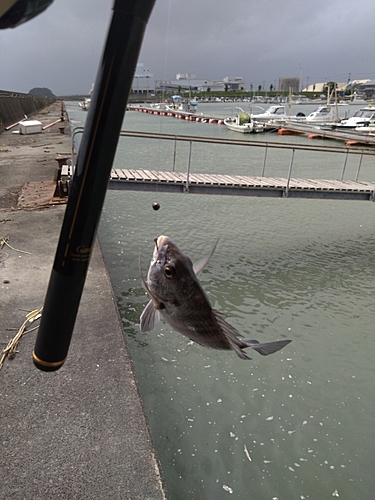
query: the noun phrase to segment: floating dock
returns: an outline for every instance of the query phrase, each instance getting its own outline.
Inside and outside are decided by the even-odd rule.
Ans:
[[[108,187],[113,190],[129,190],[163,192],[245,196],[323,199],[360,200],[374,201],[375,189],[375,183],[366,182],[312,179],[280,178],[273,178],[211,174],[206,174],[152,171],[148,170],[112,169]]]
[[[365,145],[370,146],[375,146],[375,135],[370,133],[366,134],[359,133],[352,131],[333,130],[327,126],[315,126],[311,124],[296,123],[290,122],[282,125],[281,129],[286,132],[302,134],[307,134],[309,139],[331,139],[343,141],[345,142],[347,146]]]
[[[307,134],[309,139],[317,138],[322,139],[331,139],[345,141],[347,146],[356,146],[365,144],[369,146],[375,146],[375,134],[365,134],[353,132],[344,132],[328,128],[306,123],[301,123],[287,122],[280,124],[270,122],[266,122],[264,132],[277,131],[279,135]],[[138,104],[134,104],[127,107],[127,111],[136,111],[154,115],[174,117],[174,118],[205,123],[215,124],[224,125],[224,118],[218,116],[206,115],[169,108],[167,109],[160,109],[155,107]]]
[[[220,125],[224,124],[224,118],[222,117],[210,115],[206,115],[171,108],[167,109],[159,109],[155,107],[142,105],[141,104],[137,105],[128,105],[127,111],[136,111],[154,115],[174,117],[174,118],[205,123],[216,124]]]
[[[363,156],[375,156],[372,148],[364,147],[352,151],[348,148],[315,146],[310,145],[243,140],[234,140],[192,136],[130,131],[121,131],[120,136],[144,138],[160,140],[181,141],[189,143],[189,151],[187,172],[175,172],[174,161],[172,171],[164,171],[133,169],[112,169],[109,181],[108,188],[114,190],[128,190],[162,192],[266,197],[355,200],[375,201],[375,182],[358,181]],[[265,153],[261,176],[224,175],[220,174],[192,173],[190,167],[192,146],[194,142],[216,144],[227,144],[250,147],[263,147],[266,153],[268,148],[289,149],[292,154],[287,178],[271,177],[266,177],[264,173],[266,165],[266,155]],[[319,151],[343,154],[344,159],[343,166],[340,180],[314,179],[304,179],[292,177],[292,167],[295,150]],[[348,154],[360,157],[355,180],[344,180],[344,176]]]

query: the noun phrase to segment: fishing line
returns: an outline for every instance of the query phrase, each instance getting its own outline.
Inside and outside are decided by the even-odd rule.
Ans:
[[[168,60],[169,60],[168,54],[168,50],[170,39],[170,29],[171,7],[172,0],[169,0],[168,5],[165,42],[164,51],[164,59],[163,78],[163,82],[167,81],[166,80]],[[159,139],[158,143],[156,163],[155,168],[160,171],[161,167],[162,159],[162,139]],[[161,208],[159,203],[156,199],[152,205],[152,207],[155,213],[154,218],[154,226],[156,232],[157,230],[157,216],[156,212]],[[161,134],[163,130],[163,117],[160,113],[159,118],[159,134]],[[166,103],[165,94],[165,84],[162,87],[161,99],[161,103]],[[156,184],[156,188],[155,192],[157,198],[158,188],[158,184]],[[155,92],[156,96],[158,94]]]

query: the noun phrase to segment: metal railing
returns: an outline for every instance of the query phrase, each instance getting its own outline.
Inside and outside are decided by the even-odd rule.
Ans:
[[[329,145],[325,146],[319,146],[280,142],[252,140],[236,140],[195,136],[159,133],[121,130],[120,136],[161,140],[174,141],[172,171],[175,171],[177,152],[177,142],[184,142],[189,144],[187,167],[187,172],[186,187],[188,187],[191,168],[192,149],[194,143],[216,144],[246,147],[253,147],[264,148],[264,154],[261,172],[261,177],[265,177],[268,149],[274,149],[291,150],[291,157],[288,170],[286,191],[288,192],[288,188],[292,173],[295,151],[309,151],[329,153],[338,153],[344,155],[343,165],[341,171],[340,180],[344,179],[348,158],[352,155],[359,156],[359,160],[354,180],[358,181],[364,155],[375,157],[375,149],[366,147],[355,149],[351,149],[348,147],[339,147]],[[77,134],[83,133],[85,127],[75,127],[72,133],[72,166],[74,171],[76,157],[74,139]]]
[[[358,181],[363,158],[363,156],[375,156],[375,148],[366,147],[355,149],[351,149],[348,147],[338,147],[329,145],[325,146],[318,146],[279,142],[252,140],[236,140],[195,136],[180,135],[148,132],[128,131],[122,130],[119,134],[123,137],[131,137],[174,141],[173,162],[172,171],[175,171],[177,142],[185,142],[189,143],[189,147],[187,171],[187,183],[189,177],[191,164],[192,150],[193,143],[220,144],[247,147],[259,147],[265,149],[261,173],[261,177],[265,176],[268,149],[273,149],[292,150],[292,155],[288,172],[288,184],[291,177],[295,151],[299,150],[329,153],[336,153],[345,154],[340,179],[343,180],[347,164],[348,157],[351,155],[359,156],[359,161],[354,181]]]

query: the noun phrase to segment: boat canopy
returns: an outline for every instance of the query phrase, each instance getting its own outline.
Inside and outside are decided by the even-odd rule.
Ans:
[[[250,122],[250,116],[245,112],[240,112],[239,114],[238,112],[239,124],[239,125],[243,125]]]

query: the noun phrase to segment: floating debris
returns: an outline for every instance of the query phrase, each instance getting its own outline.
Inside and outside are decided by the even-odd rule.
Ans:
[[[223,489],[231,494],[233,493],[233,491],[229,486],[225,485],[223,485]]]
[[[246,444],[244,444],[244,451],[247,457],[250,462],[252,461],[250,454],[246,446]]]

